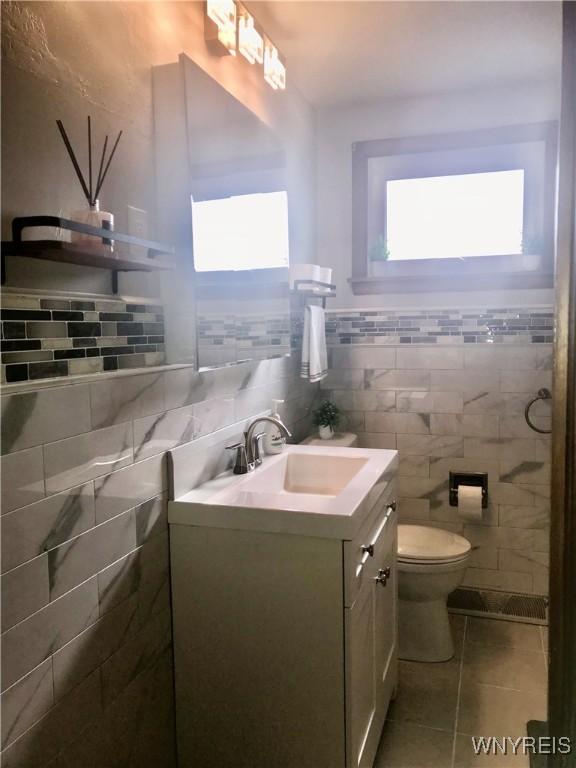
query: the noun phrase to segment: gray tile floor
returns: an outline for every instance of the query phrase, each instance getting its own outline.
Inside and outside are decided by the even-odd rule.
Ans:
[[[396,700],[391,706],[375,762],[375,768],[474,768],[478,766],[501,768],[527,768],[530,762],[525,755],[475,756],[470,736],[505,736],[518,737],[526,735],[526,722],[531,719],[546,720],[547,654],[547,630],[543,627],[513,622],[451,615],[456,649],[455,657],[447,663],[429,664],[400,661],[399,692]]]

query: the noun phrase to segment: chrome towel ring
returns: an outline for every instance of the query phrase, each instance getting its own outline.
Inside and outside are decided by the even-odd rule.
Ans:
[[[530,409],[533,404],[540,400],[550,400],[552,397],[550,390],[546,388],[541,388],[538,392],[537,396],[530,400],[526,406],[524,413],[526,422],[531,429],[542,434],[549,434],[553,431],[550,429],[541,429],[533,424],[530,418]]]

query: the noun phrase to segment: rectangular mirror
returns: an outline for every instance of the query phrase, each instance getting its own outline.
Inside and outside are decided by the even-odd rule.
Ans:
[[[290,353],[289,248],[289,204],[286,173],[286,155],[280,140],[265,123],[186,56],[182,54],[180,61],[185,100],[188,182],[196,295],[198,368],[215,367],[247,360],[279,357]]]

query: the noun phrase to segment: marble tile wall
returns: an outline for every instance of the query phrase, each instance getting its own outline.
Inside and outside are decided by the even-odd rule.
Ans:
[[[460,332],[437,344],[400,344],[399,339],[374,336],[369,344],[341,344],[332,336],[329,376],[321,383],[323,391],[344,411],[346,428],[359,434],[360,446],[398,449],[400,456],[400,518],[404,522],[437,526],[463,533],[475,547],[465,579],[465,585],[525,593],[547,594],[548,589],[550,493],[550,438],[530,430],[524,419],[524,407],[542,386],[551,387],[553,346],[550,342],[533,342],[528,331],[508,336],[504,342],[468,344]],[[479,524],[462,521],[448,501],[449,470],[488,471],[490,504]],[[550,428],[550,403],[538,402],[533,409],[534,420],[541,428]],[[513,311],[517,314],[531,314],[533,310]],[[539,309],[547,318],[553,311]]]
[[[2,381],[8,383],[73,375],[90,374],[121,369],[161,365],[164,361],[164,318],[162,305],[135,303],[124,300],[84,300],[38,296],[5,292],[2,298],[1,323],[2,365]]]
[[[188,367],[110,376],[86,383],[54,382],[54,386],[2,396],[2,698],[2,765],[6,768],[153,768],[175,766],[167,518],[166,451],[270,408],[272,398],[286,398],[283,416],[298,438],[308,433],[310,404],[316,388],[296,377],[296,359],[285,358],[197,373]]]

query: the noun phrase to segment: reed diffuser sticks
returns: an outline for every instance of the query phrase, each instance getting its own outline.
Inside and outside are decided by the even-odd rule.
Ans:
[[[108,145],[108,135],[106,135],[100,159],[98,174],[95,184],[93,186],[92,130],[91,118],[89,115],[87,120],[88,132],[88,184],[81,170],[67,133],[61,120],[56,121],[57,125],[79,181],[83,192],[91,208],[95,205],[119,143],[123,130],[120,131],[108,158],[106,158],[106,153]]]

